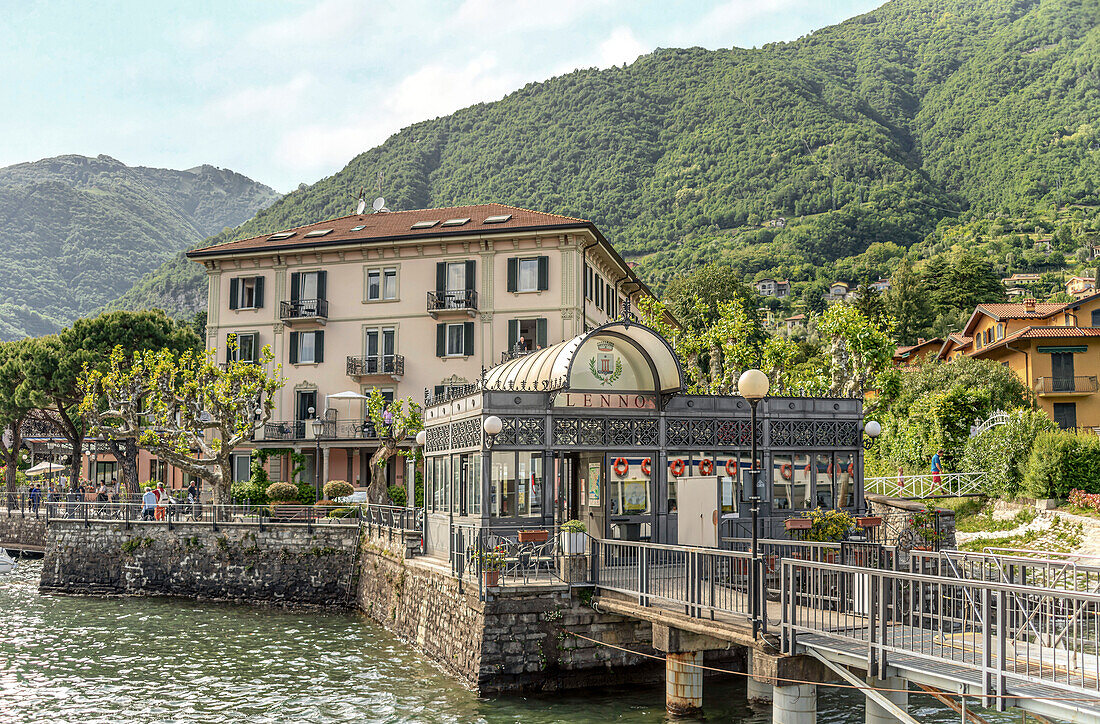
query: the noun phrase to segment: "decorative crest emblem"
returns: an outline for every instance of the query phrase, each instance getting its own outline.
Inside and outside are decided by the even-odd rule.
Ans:
[[[613,354],[614,344],[607,341],[597,341],[597,354],[589,360],[590,371],[597,380],[603,385],[611,385],[622,375],[623,367],[621,358]]]

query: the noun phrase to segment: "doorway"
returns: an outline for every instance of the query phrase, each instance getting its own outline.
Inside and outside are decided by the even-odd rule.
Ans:
[[[654,516],[653,461],[656,455],[635,452],[628,453],[608,453],[605,458],[606,480],[605,508],[608,516],[607,536],[612,539],[635,541],[652,541]]]

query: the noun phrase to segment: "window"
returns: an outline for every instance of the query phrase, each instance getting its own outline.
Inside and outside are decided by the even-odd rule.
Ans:
[[[1004,338],[1004,330],[1005,328],[1003,323],[998,323],[996,326],[996,340],[1000,340]]]
[[[1100,327],[1100,309],[1091,311],[1091,323],[1092,327]]]
[[[543,470],[542,466],[543,460],[540,452],[493,452],[491,459],[490,490],[490,516],[495,517],[540,517],[542,510]]]
[[[298,391],[296,397],[296,420],[302,421],[313,419],[317,413],[317,392],[313,390]]]
[[[366,299],[370,301],[393,300],[397,299],[397,268],[387,268],[383,269],[367,269],[367,288]]]
[[[548,279],[549,256],[539,256],[537,257],[520,258],[514,257],[508,259],[508,292],[530,292],[547,290],[549,288]]]
[[[1071,429],[1076,428],[1077,424],[1076,411],[1076,403],[1053,403],[1053,418],[1056,424],[1062,429]]]
[[[237,482],[246,481],[251,479],[251,454],[233,454],[232,459],[233,482]]]
[[[547,347],[547,321],[544,317],[535,319],[509,320],[508,327],[508,352],[529,352]]]
[[[810,495],[811,491],[810,479],[811,473],[809,456],[804,454],[778,454],[773,456],[773,507],[777,510],[805,510],[814,506]]]
[[[231,310],[244,309],[254,309],[263,307],[263,298],[264,278],[259,276],[251,276],[249,277],[238,277],[230,279],[229,305]]]
[[[373,328],[366,330],[366,373],[390,373],[394,372],[396,337],[396,329],[391,327]]]
[[[243,362],[256,363],[258,360],[258,337],[257,333],[244,333],[234,334],[227,335],[227,362],[239,361]],[[233,344],[235,336],[235,349]]]
[[[149,481],[167,483],[168,479],[168,462],[152,459],[149,462]]]
[[[447,324],[442,323],[437,326],[437,348],[436,353],[438,357],[465,356],[470,356],[474,354],[474,322],[466,322],[465,323]]]
[[[324,331],[312,331],[308,332],[290,332],[290,364],[301,364],[320,363],[324,361]]]
[[[291,275],[291,301],[296,302],[326,299],[326,289],[327,273],[323,271],[312,271],[310,272],[296,272]]]
[[[117,481],[118,473],[118,463],[113,461],[109,462],[98,462],[97,460],[95,467],[94,481],[97,485],[101,483],[111,485],[113,481]]]

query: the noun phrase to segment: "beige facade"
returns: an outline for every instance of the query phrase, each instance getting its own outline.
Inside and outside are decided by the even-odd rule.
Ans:
[[[482,372],[523,346],[525,352],[566,340],[619,316],[624,298],[636,303],[648,290],[590,222],[493,205],[344,217],[280,233],[192,252],[190,256],[205,266],[209,279],[207,343],[221,361],[229,358],[228,338],[236,334],[243,359],[258,359],[260,348],[269,344],[287,382],[278,395],[275,414],[258,443],[265,447],[291,447],[308,454],[316,447],[310,421],[319,416],[329,421],[322,442],[328,478],[366,482],[366,457],[374,448],[362,400],[328,400],[327,396],[346,391],[366,394],[373,388],[423,404],[425,397],[477,381]]]

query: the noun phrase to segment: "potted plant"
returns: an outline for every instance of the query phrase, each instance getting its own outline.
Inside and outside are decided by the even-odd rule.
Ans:
[[[288,482],[276,482],[269,485],[265,491],[270,503],[270,510],[272,518],[277,518],[292,517],[285,512],[279,510],[280,507],[298,505],[298,489],[296,485]]]
[[[836,543],[844,540],[855,527],[855,522],[850,514],[842,510],[826,510],[819,506],[813,510],[804,512],[801,519],[810,524],[805,528],[804,540],[815,542]],[[829,562],[834,562],[837,555],[837,550],[826,550],[823,558]]]
[[[586,526],[579,520],[574,519],[565,522],[561,526],[559,536],[562,549],[565,555],[584,555],[586,546]]]
[[[801,531],[810,530],[813,523],[809,518],[803,517],[797,518],[789,518],[784,521],[785,528],[788,532],[793,531]]]
[[[923,543],[914,547],[918,550],[934,551],[945,536],[938,528],[938,510],[930,503],[926,503],[924,509],[916,512],[907,519],[910,528]]]
[[[542,543],[547,541],[550,533],[545,529],[533,529],[531,530],[522,530],[518,531],[518,541],[521,543]]]
[[[504,565],[505,559],[505,550],[503,546],[499,545],[481,554],[482,575],[485,587],[495,587],[499,585],[500,573]]]

